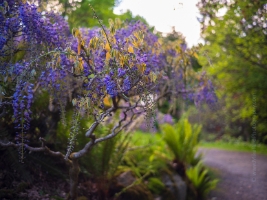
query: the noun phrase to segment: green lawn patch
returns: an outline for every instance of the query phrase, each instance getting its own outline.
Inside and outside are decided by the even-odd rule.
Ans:
[[[204,148],[214,148],[226,150],[233,151],[247,152],[251,152],[251,153],[255,152],[258,154],[260,154],[267,155],[267,146],[263,144],[257,144],[256,146],[251,143],[247,142],[234,142],[232,143],[219,141],[213,142],[206,142],[202,141],[201,143],[200,141],[199,147]]]

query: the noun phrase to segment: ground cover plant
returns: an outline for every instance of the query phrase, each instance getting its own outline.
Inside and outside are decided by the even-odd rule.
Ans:
[[[76,199],[80,170],[79,160],[90,153],[97,144],[112,139],[125,129],[138,116],[144,113],[148,119],[155,113],[156,103],[164,97],[168,99],[181,97],[190,99],[198,105],[202,102],[212,103],[217,100],[212,85],[203,74],[189,84],[188,78],[189,74],[190,58],[196,62],[196,58],[192,58],[194,51],[187,50],[185,43],[179,43],[175,46],[163,46],[158,37],[150,31],[146,25],[140,22],[123,23],[119,20],[109,20],[109,27],[105,27],[99,19],[93,8],[90,9],[94,16],[99,22],[99,27],[90,29],[82,28],[75,28],[70,31],[67,23],[61,16],[52,12],[39,12],[38,7],[25,1],[14,0],[10,1],[0,0],[0,62],[0,82],[1,136],[0,145],[5,153],[10,149],[17,149],[19,153],[18,160],[22,163],[27,162],[28,153],[45,153],[47,157],[53,157],[60,161],[69,171],[69,192],[68,199]],[[69,139],[65,141],[59,131],[69,134]],[[104,133],[100,130],[103,124],[107,127]],[[52,166],[46,166],[56,170]],[[110,128],[107,124],[111,124]]]

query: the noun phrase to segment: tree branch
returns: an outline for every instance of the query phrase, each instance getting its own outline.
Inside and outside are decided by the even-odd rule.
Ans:
[[[140,99],[139,99],[134,106],[130,106],[127,110],[126,108],[124,112],[123,110],[124,117],[121,119],[119,121],[116,126],[114,126],[110,134],[107,135],[103,137],[93,140],[92,140],[85,145],[84,148],[77,152],[73,152],[70,156],[70,159],[78,159],[80,158],[90,151],[93,146],[100,142],[110,139],[114,137],[119,133],[126,127],[130,124],[131,124],[135,115],[143,113],[143,112],[134,113],[133,111],[136,107],[137,106]],[[89,129],[86,134],[92,136],[93,132],[100,122],[102,120],[95,122]],[[128,111],[132,111],[133,114],[130,119],[126,124],[122,125],[122,123],[126,121],[127,117],[127,113]],[[106,112],[101,115],[103,116],[100,116],[100,119],[103,119],[109,113],[114,109],[117,110],[113,107],[107,110],[111,111],[110,112]]]
[[[5,148],[12,147],[17,149],[21,147],[21,146],[25,146],[23,147],[31,152],[44,152],[44,153],[54,157],[57,157],[64,161],[67,165],[72,165],[72,161],[68,159],[66,161],[65,156],[65,155],[60,152],[57,152],[53,151],[46,146],[45,145],[45,140],[43,138],[39,138],[39,139],[42,143],[42,147],[33,147],[29,146],[26,144],[16,144],[12,142],[8,142],[6,143],[0,140],[0,146]]]

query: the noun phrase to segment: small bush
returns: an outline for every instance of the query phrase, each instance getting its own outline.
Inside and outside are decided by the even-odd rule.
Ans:
[[[186,174],[190,181],[193,185],[195,190],[196,190],[196,194],[199,199],[201,199],[205,198],[210,191],[216,187],[218,180],[216,179],[212,179],[208,172],[208,170],[203,166],[201,162],[200,161],[197,165],[186,170]]]
[[[195,157],[197,149],[198,141],[198,137],[201,130],[201,125],[191,125],[188,120],[189,119],[183,118],[180,121],[174,125],[165,124],[161,126],[161,129],[164,135],[164,139],[170,150],[174,155],[176,160],[181,163],[195,164]]]

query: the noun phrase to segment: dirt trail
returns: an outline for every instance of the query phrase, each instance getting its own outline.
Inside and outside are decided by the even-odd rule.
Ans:
[[[206,165],[214,169],[218,172],[221,180],[218,184],[217,189],[211,192],[209,199],[214,200],[267,200],[267,156],[257,154],[256,157],[252,153],[236,152],[214,149],[207,149],[203,148],[198,151],[203,153],[203,160]]]

